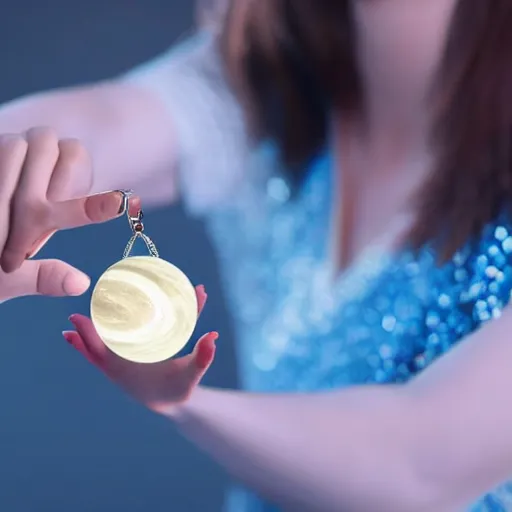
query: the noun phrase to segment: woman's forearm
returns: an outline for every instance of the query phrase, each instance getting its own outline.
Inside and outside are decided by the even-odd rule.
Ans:
[[[78,138],[90,152],[94,165],[92,192],[130,188],[134,189],[146,205],[171,202],[183,193],[191,210],[202,211],[225,197],[225,190],[230,188],[245,167],[249,149],[243,112],[225,76],[215,34],[205,30],[179,44],[156,58],[133,69],[114,80],[78,87],[44,92],[16,100],[0,107],[0,133],[22,132],[34,126],[49,126],[56,129],[60,138]],[[83,190],[83,185],[77,181],[77,189]]]
[[[400,387],[368,387],[327,394],[303,395],[261,395],[203,389],[198,390],[189,403],[172,415],[184,434],[209,454],[235,477],[286,509],[320,512],[351,511],[375,511],[405,512],[429,510],[436,498],[435,491],[425,489],[416,472],[415,463],[414,414],[409,414]]]
[[[19,133],[36,126],[48,126],[56,130],[60,138],[78,138],[89,151],[94,162],[93,193],[119,188],[135,188],[146,202],[158,202],[171,199],[173,192],[170,176],[177,151],[173,144],[172,123],[157,99],[144,89],[117,80],[107,82],[39,93],[15,100],[0,107],[0,133]],[[75,190],[84,190],[84,184],[80,182],[80,176],[76,176]],[[162,198],[162,190],[168,197]]]

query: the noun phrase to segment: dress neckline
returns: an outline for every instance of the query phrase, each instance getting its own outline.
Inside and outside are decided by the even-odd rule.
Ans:
[[[405,216],[398,218],[390,229],[381,237],[374,240],[363,249],[346,268],[338,270],[331,253],[330,237],[332,236],[332,230],[335,182],[334,165],[331,155],[327,153],[313,163],[305,184],[306,190],[319,181],[322,186],[322,200],[318,202],[320,219],[318,223],[321,227],[318,242],[320,249],[317,254],[318,270],[324,291],[328,291],[337,296],[346,294],[341,291],[358,277],[362,275],[366,279],[377,273],[405,250],[400,241],[402,235],[410,224],[411,220]]]

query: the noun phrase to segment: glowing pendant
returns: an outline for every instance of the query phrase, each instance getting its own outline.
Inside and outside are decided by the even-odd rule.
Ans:
[[[186,344],[192,335],[197,319],[197,300],[194,287],[182,271],[170,263],[160,258],[154,244],[148,236],[143,233],[142,211],[135,217],[128,216],[133,233],[123,254],[123,259],[108,268],[98,281],[93,291],[91,302],[91,317],[98,334],[109,349],[124,359],[140,363],[153,363],[165,360],[177,354]],[[130,256],[134,245],[141,242],[147,247],[150,256]],[[126,213],[128,211],[128,194],[124,193]]]

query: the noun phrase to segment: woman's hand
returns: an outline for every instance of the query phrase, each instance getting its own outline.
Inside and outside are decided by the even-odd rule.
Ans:
[[[212,363],[215,353],[215,344],[218,334],[214,332],[209,333],[200,338],[192,354],[158,363],[152,364],[146,364],[134,363],[121,358],[108,349],[97,334],[90,319],[81,315],[72,315],[70,319],[77,331],[67,331],[63,333],[65,339],[87,359],[101,370],[112,380],[136,399],[154,411],[171,417],[181,403],[186,402]],[[198,302],[198,316],[204,306],[207,296],[203,286],[197,286],[196,291]]]
[[[86,197],[90,190],[92,179],[92,168],[87,152],[77,140],[60,140],[52,130],[47,128],[34,128],[22,134],[10,135],[0,135],[0,301],[20,296],[37,294],[57,296],[79,295],[85,292],[89,286],[89,277],[60,260],[30,260],[56,231],[114,219],[120,212],[122,198],[119,193],[113,192]]]

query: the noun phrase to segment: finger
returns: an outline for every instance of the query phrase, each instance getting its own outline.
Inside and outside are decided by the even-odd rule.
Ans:
[[[15,208],[17,202],[23,203],[22,210],[25,209],[25,205],[29,202],[35,201],[42,202],[46,200],[48,188],[54,169],[59,157],[59,148],[58,137],[56,133],[53,129],[44,127],[29,129],[25,135],[28,146],[27,152],[19,182],[13,202]]]
[[[198,318],[204,308],[207,298],[207,292],[206,294],[204,285],[199,285],[195,287],[196,293],[196,294],[198,306]]]
[[[53,229],[45,233],[37,240],[33,244],[26,254],[25,259],[29,259],[35,257],[38,253],[50,239],[57,231]]]
[[[22,170],[11,203],[10,212],[9,233],[2,251],[2,257],[0,263],[4,272],[12,272],[20,267],[31,244],[44,233],[49,233],[51,226],[50,210],[46,198],[48,187],[54,168],[59,156],[58,138],[55,132],[48,128],[35,128],[26,132],[25,136],[28,146]]]
[[[70,229],[87,225],[106,222],[112,220],[122,214],[123,196],[120,192],[115,191],[97,194],[84,198],[76,199],[52,204],[52,215],[53,221],[58,229]]]
[[[6,273],[10,273],[20,268],[23,262],[26,258],[35,242],[43,236],[47,239],[55,230],[51,224],[50,217],[50,210],[49,205],[42,201],[27,202],[24,210],[23,205],[19,200],[11,209],[11,214],[8,237],[2,252],[0,262],[2,270]],[[35,244],[40,247],[41,243]]]
[[[109,192],[91,196],[85,199],[71,201],[54,205],[54,209],[59,213],[53,215],[65,220],[60,222],[60,229],[70,229],[92,223],[99,223],[113,219],[124,213],[122,209],[123,203],[122,195],[118,192]],[[25,258],[33,258],[40,250],[57,231],[54,229],[44,234],[37,240],[33,244],[27,253]],[[140,200],[137,196],[133,196],[129,201],[129,205],[136,204],[140,204]],[[78,210],[78,214],[74,214],[71,210]],[[81,203],[86,202],[85,206]],[[81,216],[86,218],[79,219]]]
[[[57,260],[33,260],[24,262],[22,266],[15,272],[5,276],[2,279],[2,289],[0,294],[3,299],[32,295],[61,296],[77,296],[83,294],[88,288],[90,284],[90,279],[83,273],[64,262]]]
[[[47,199],[51,202],[57,202],[80,198],[88,196],[92,186],[92,163],[89,154],[83,145],[76,139],[65,139],[58,142],[59,154],[58,158],[50,178],[46,195]]]
[[[70,229],[87,225],[106,222],[118,217],[124,213],[123,208],[124,201],[122,192],[117,191],[110,191],[83,198],[52,204],[54,222],[59,229]],[[140,199],[137,195],[129,198],[129,209],[137,208],[140,209]]]
[[[0,170],[1,174],[0,185],[0,256],[7,239],[9,229],[11,201],[20,177],[28,146],[27,141],[22,137],[18,135],[2,135],[0,138]]]
[[[91,319],[79,314],[74,314],[69,317],[70,322],[72,323],[81,339],[87,351],[92,357],[96,365],[104,368],[112,354],[108,348],[101,339],[95,329]]]
[[[197,343],[192,354],[193,364],[191,370],[196,373],[199,380],[202,377],[213,361],[215,354],[216,347],[215,343],[219,336],[217,332],[211,332],[202,336]]]
[[[92,354],[90,353],[81,337],[77,332],[73,331],[63,331],[62,335],[67,342],[74,348],[79,352],[91,363],[98,365]]]
[[[169,361],[175,369],[179,369],[183,373],[185,386],[187,391],[183,394],[188,397],[193,389],[197,386],[212,363],[214,359],[216,348],[215,343],[218,338],[218,333],[214,332],[210,332],[202,336],[196,344],[192,353],[180,358]]]
[[[138,213],[141,209],[142,208],[141,204],[141,200],[139,196],[132,195],[129,200],[128,210],[128,214],[132,217],[136,217]]]
[[[35,203],[27,205],[27,209],[23,212],[18,208],[15,218],[15,223],[11,225],[9,236],[2,255],[1,264],[3,270],[8,273],[18,269],[24,260],[34,256],[57,230],[74,228],[94,223],[100,223],[113,219],[119,215],[123,196],[117,192],[110,192],[58,203]]]

